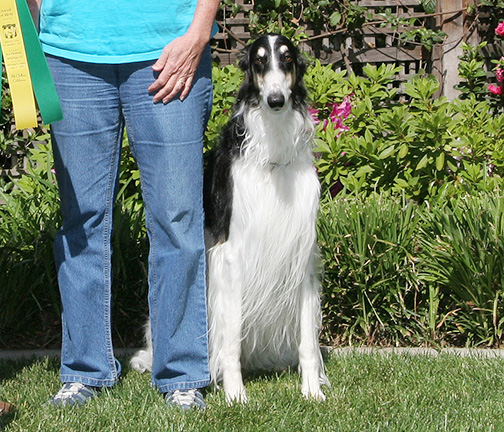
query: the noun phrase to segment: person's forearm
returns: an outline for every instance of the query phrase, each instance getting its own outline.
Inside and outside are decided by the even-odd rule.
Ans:
[[[210,40],[211,32],[220,2],[220,0],[198,0],[197,5],[191,26],[189,28],[188,32],[197,36],[206,43]]]
[[[39,19],[39,14],[42,1],[43,0],[27,0],[28,5],[36,28],[38,29]]]

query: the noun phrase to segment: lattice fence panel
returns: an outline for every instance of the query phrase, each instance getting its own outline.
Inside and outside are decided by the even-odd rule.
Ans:
[[[495,27],[498,25],[499,21],[490,8],[488,9],[482,8],[482,10],[478,17],[477,24],[477,28],[478,40],[487,42],[487,46],[482,50],[486,60],[486,66],[488,71],[491,71],[495,66],[491,61],[495,59],[496,60],[504,56],[504,50],[502,40],[495,36]],[[489,80],[493,80],[494,74],[490,74]]]
[[[218,17],[218,23],[221,31],[214,37],[214,50],[215,56],[222,66],[237,63],[238,54],[241,50],[251,38],[249,27],[249,21],[248,14],[253,8],[253,4],[248,0],[236,0],[235,4],[240,7],[240,12],[233,17],[231,8],[224,6]]]
[[[393,85],[400,88],[402,83],[412,76],[418,73],[420,69],[429,70],[430,54],[417,44],[400,44],[400,34],[413,28],[400,27],[395,29],[390,26],[369,25],[351,34],[338,33],[332,34],[319,34],[311,29],[306,29],[311,38],[300,47],[325,64],[332,64],[338,69],[349,69],[360,75],[365,64],[394,64],[401,67],[401,71],[397,76]],[[218,20],[222,30],[216,38],[215,53],[218,60],[222,66],[236,63],[240,51],[251,37],[248,21],[248,14],[253,7],[251,0],[239,0],[234,3],[241,5],[241,12],[236,16],[232,16],[230,8],[224,8]],[[390,13],[400,18],[418,18],[421,25],[429,19],[433,22],[433,18],[424,18],[425,14],[418,0],[361,0],[358,4],[367,9],[367,13],[375,15],[388,9]]]

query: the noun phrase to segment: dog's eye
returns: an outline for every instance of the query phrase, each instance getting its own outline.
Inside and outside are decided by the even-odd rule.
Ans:
[[[260,64],[264,64],[266,62],[266,58],[264,57],[256,57],[254,61],[254,63],[260,65]]]
[[[293,57],[290,53],[286,53],[284,56],[284,61],[287,63],[291,63],[293,61]]]

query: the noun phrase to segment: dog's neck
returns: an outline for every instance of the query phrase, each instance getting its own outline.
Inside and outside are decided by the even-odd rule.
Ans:
[[[308,117],[290,107],[280,112],[260,107],[244,111],[245,137],[242,150],[244,156],[253,160],[261,165],[276,168],[281,168],[289,166],[303,154],[311,151],[311,140],[314,127]]]

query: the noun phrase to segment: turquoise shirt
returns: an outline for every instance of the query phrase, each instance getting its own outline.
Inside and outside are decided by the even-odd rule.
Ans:
[[[95,63],[125,63],[157,59],[166,45],[186,32],[193,18],[197,0],[43,0],[40,16],[40,40],[45,53],[74,60]],[[214,35],[216,29],[214,24]]]

